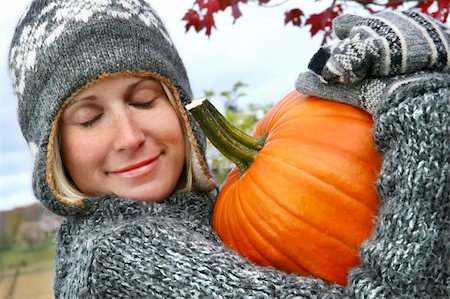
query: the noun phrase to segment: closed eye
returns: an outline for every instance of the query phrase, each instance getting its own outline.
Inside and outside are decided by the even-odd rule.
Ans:
[[[153,99],[148,101],[143,102],[139,102],[131,103],[132,106],[137,108],[140,109],[145,109],[152,108],[155,104],[155,100],[157,99]]]
[[[93,126],[96,121],[100,119],[103,114],[99,114],[99,115],[90,120],[86,122],[84,122],[80,124],[82,127],[89,128]]]

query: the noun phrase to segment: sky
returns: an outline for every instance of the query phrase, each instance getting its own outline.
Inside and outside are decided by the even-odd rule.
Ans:
[[[284,12],[299,2],[293,1],[278,1],[284,5],[268,8],[250,4],[242,7],[243,16],[233,25],[230,9],[224,12],[216,20],[217,28],[209,38],[202,32],[197,34],[192,29],[186,33],[185,22],[181,20],[186,10],[192,6],[193,0],[148,0],[162,18],[186,66],[195,98],[203,97],[205,90],[212,90],[218,93],[225,90],[230,90],[234,83],[241,81],[249,85],[242,90],[247,94],[238,105],[244,107],[249,103],[275,103],[293,89],[297,75],[306,70],[309,59],[320,48],[321,36],[311,38],[307,27],[302,29],[284,25]],[[32,166],[31,155],[19,129],[16,116],[16,101],[12,91],[7,69],[7,61],[8,49],[16,23],[29,3],[29,0],[15,0],[0,10],[0,172],[0,211],[28,205],[37,201],[34,196],[31,187],[31,178]],[[210,99],[220,109],[223,103],[221,97]],[[301,5],[307,11],[314,1]]]

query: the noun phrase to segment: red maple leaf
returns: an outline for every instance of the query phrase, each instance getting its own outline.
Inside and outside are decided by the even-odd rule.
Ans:
[[[327,27],[327,28],[323,30],[323,36],[321,44],[322,45],[326,44],[328,39],[331,38],[332,32],[333,34],[333,29],[331,27]]]
[[[214,27],[215,28],[214,14],[220,10],[220,4],[218,0],[207,0],[207,2],[204,7],[207,10],[204,16],[202,23],[204,27],[205,29],[206,27],[206,36],[210,36],[212,28]]]
[[[197,32],[201,31],[202,29],[206,29],[206,35],[209,36],[211,35],[212,28],[216,28],[214,18],[215,14],[226,9],[226,8],[231,7],[233,17],[235,22],[237,18],[241,17],[242,14],[239,8],[239,3],[247,3],[249,0],[195,0],[193,6],[193,7],[197,6],[198,10],[193,8],[188,10],[182,20],[187,22],[185,26],[187,31],[193,26]]]
[[[418,8],[424,13],[428,14],[434,18],[444,23],[446,22],[449,15],[450,9],[450,0],[439,0],[438,3],[438,7],[436,11],[434,12],[430,12],[430,9],[434,7],[432,5],[437,1],[429,0],[431,1],[422,2],[417,5],[417,9]]]
[[[225,10],[226,8],[231,7],[233,19],[233,23],[237,21],[235,20],[242,16],[242,13],[238,5],[240,4],[238,3],[243,3],[245,4],[249,1],[247,0],[220,0],[221,6],[221,10]]]
[[[199,13],[193,9],[189,9],[186,13],[182,19],[182,20],[186,21],[186,25],[185,26],[187,32],[192,26],[193,26],[197,33],[198,32],[204,28]]]
[[[262,6],[272,1],[270,0],[193,0],[193,8],[188,10],[182,20],[186,21],[186,32],[192,27],[198,32],[206,28],[206,35],[210,36],[212,28],[216,28],[214,17],[218,12],[225,11],[229,6],[231,9],[231,14],[233,18],[233,23],[242,16],[239,4],[257,3]],[[285,24],[292,23],[293,26],[303,27],[303,24],[311,25],[310,32],[312,36],[322,31],[324,35],[323,44],[332,34],[332,22],[335,17],[343,13],[343,7],[342,2],[347,2],[342,0],[333,0],[329,7],[320,13],[316,14],[312,14],[307,18],[300,9],[296,8],[285,12]],[[450,13],[450,0],[414,0],[417,8],[435,18],[445,23]],[[354,0],[366,10],[372,14],[380,10],[372,8],[375,3],[379,7],[395,9],[409,0],[386,0],[381,3],[375,0]]]
[[[438,10],[434,13],[431,14],[433,17],[439,20],[444,23],[446,22],[449,15],[450,9],[450,0],[439,0],[438,3]]]
[[[207,3],[207,0],[206,1],[204,0],[195,0],[193,6],[197,5],[199,8],[201,10],[205,8],[205,4]]]
[[[428,10],[432,4],[433,4],[434,0],[429,0],[431,1],[422,2],[417,5],[418,8],[420,8],[421,12],[426,13],[428,13]]]
[[[395,9],[399,6],[403,4],[404,0],[388,0],[387,4],[386,2],[386,7],[389,8]]]
[[[356,0],[356,2],[361,4],[364,5],[364,6],[374,2],[374,0]]]
[[[289,23],[290,22],[295,26],[301,26],[301,17],[305,15],[304,14],[303,11],[297,8],[296,8],[285,12],[285,19],[284,21],[285,25]]]
[[[320,31],[326,32],[331,29],[333,19],[342,13],[343,9],[341,4],[334,4],[318,14],[311,14],[304,24],[311,25],[310,32],[312,37]]]
[[[233,23],[235,23],[237,18],[238,19],[241,15],[242,17],[242,14],[238,6],[238,3],[237,2],[231,5],[232,13],[233,19],[234,17]]]

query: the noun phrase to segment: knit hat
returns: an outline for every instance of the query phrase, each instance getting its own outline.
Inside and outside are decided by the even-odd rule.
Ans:
[[[205,161],[206,140],[203,134],[183,107],[192,100],[192,93],[185,68],[161,20],[150,5],[143,0],[34,0],[18,23],[10,48],[9,59],[9,69],[13,87],[18,101],[18,118],[22,132],[34,155],[33,188],[38,199],[53,212],[63,215],[73,215],[83,211],[83,201],[73,202],[61,196],[52,186],[51,178],[52,174],[49,168],[53,143],[51,136],[52,128],[56,126],[56,117],[66,99],[85,86],[105,74],[121,72],[144,75],[159,79],[171,92],[178,104],[175,108],[181,117],[192,145],[193,158],[194,188],[201,191],[211,191],[215,184]]]

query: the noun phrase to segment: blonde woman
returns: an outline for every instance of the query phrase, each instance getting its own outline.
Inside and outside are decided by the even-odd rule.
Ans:
[[[381,210],[373,236],[361,247],[362,265],[351,272],[348,286],[332,285],[316,278],[294,275],[256,266],[225,247],[210,228],[210,221],[216,187],[205,162],[205,138],[183,107],[192,99],[188,78],[182,62],[160,19],[147,2],[140,0],[35,0],[30,6],[17,26],[10,49],[9,66],[13,85],[18,101],[19,122],[24,136],[34,154],[33,188],[37,198],[50,210],[65,217],[56,241],[55,298],[342,298],[346,297],[383,298],[441,298],[448,294],[448,237],[448,198],[450,181],[448,175],[449,139],[448,75],[437,75],[423,85],[415,84],[406,91],[396,90],[395,100],[381,100],[375,139],[385,158],[380,180]],[[427,139],[418,147],[412,142],[409,151],[402,151],[402,146],[423,137]],[[421,108],[404,122],[404,110]]]

